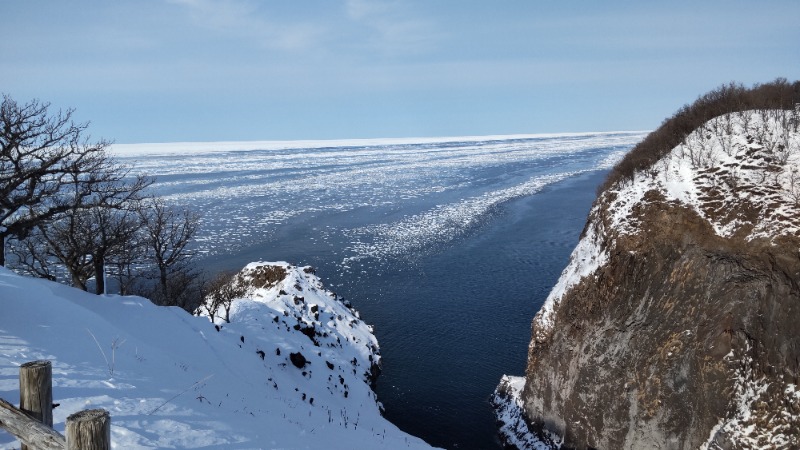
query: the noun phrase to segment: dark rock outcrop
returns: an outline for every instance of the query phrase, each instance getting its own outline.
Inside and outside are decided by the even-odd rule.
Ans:
[[[304,368],[306,364],[308,364],[307,360],[302,353],[298,352],[294,353],[294,352],[289,355],[290,360],[294,366],[300,369]]]

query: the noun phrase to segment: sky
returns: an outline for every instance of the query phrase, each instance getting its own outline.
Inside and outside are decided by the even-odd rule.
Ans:
[[[0,0],[0,91],[21,103],[40,98],[56,109],[74,108],[77,121],[90,121],[90,135],[120,143],[460,136],[653,129],[680,107],[723,83],[734,81],[750,85],[783,77],[792,81],[800,78],[800,3],[796,0],[589,1],[361,0],[260,1],[250,0],[126,0],[24,1]]]

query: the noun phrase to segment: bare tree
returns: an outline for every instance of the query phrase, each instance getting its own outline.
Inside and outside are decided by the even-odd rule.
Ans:
[[[27,248],[31,259],[38,261],[40,266],[58,264],[64,267],[69,274],[72,285],[87,291],[87,281],[94,276],[95,282],[95,292],[100,294],[105,292],[105,264],[117,256],[123,256],[129,251],[130,245],[141,225],[135,212],[128,210],[96,206],[90,209],[77,209],[66,214],[58,220],[37,227],[36,240],[32,243],[41,243],[34,248],[28,243]],[[45,268],[40,274],[53,269]]]
[[[220,276],[220,272],[209,280],[205,272],[199,275],[198,288],[199,286],[200,301],[196,309],[192,311],[193,315],[199,316],[205,313],[209,318],[211,322],[214,322],[219,306],[210,295],[213,290],[220,285],[217,280]]]
[[[789,185],[785,193],[787,198],[793,203],[795,207],[800,207],[800,174],[797,168],[793,167],[789,173]]]
[[[193,253],[188,246],[197,230],[199,219],[196,213],[169,206],[159,199],[143,199],[143,192],[153,181],[145,176],[132,176],[127,168],[118,165],[106,155],[107,141],[91,143],[86,135],[87,124],[75,124],[72,120],[73,110],[49,112],[49,104],[34,100],[26,104],[19,104],[4,94],[0,114],[0,246],[0,265],[5,265],[5,242],[13,243],[12,250],[17,265],[27,272],[52,279],[67,278],[74,286],[86,290],[88,280],[95,277],[97,293],[105,292],[106,265],[113,266],[122,291],[128,293],[138,277],[136,271],[152,267],[157,279],[151,298],[157,304],[179,305],[191,310],[201,296],[193,291],[196,277],[189,263]]]
[[[36,229],[30,231],[24,240],[13,239],[9,239],[8,246],[16,266],[15,269],[34,276],[48,279],[52,281],[70,281],[64,279],[64,275],[63,266],[54,264],[47,250],[47,242],[39,231]]]
[[[142,232],[141,221],[137,233],[133,234],[126,244],[124,251],[113,255],[106,260],[106,268],[116,281],[120,295],[129,295],[134,294],[140,291],[139,286],[143,279],[142,272],[144,272],[147,263],[148,245],[145,234]]]
[[[233,274],[227,271],[222,271],[213,277],[208,285],[208,293],[199,307],[198,312],[205,312],[213,323],[215,317],[219,317],[226,322],[230,324],[230,312],[234,300],[242,297],[245,293],[244,289],[235,283],[235,279]]]
[[[44,245],[27,248],[32,252],[40,251],[40,254],[31,253],[31,257],[42,264],[61,264],[69,275],[71,286],[87,291],[87,280],[92,277],[93,269],[91,250],[92,246],[89,236],[95,231],[90,229],[89,212],[77,209],[73,214],[67,214],[60,220],[41,225],[36,228],[37,238]]]
[[[123,255],[128,251],[141,225],[136,213],[129,210],[104,207],[97,207],[90,210],[92,222],[97,231],[92,243],[91,253],[96,290],[97,294],[105,293],[105,264],[117,256]]]
[[[190,262],[195,253],[188,247],[199,227],[199,215],[187,209],[180,209],[166,204],[162,199],[153,198],[145,202],[140,211],[150,255],[156,272],[157,290],[151,299],[158,304],[184,306],[189,288],[195,276],[192,271]]]
[[[75,124],[72,120],[73,110],[61,111],[52,114],[48,112],[49,104],[34,100],[22,106],[7,95],[3,95],[0,111],[0,246],[0,265],[5,265],[5,244],[8,237],[23,239],[36,226],[70,209],[76,200],[91,195],[94,183],[103,181],[92,176],[73,176],[77,174],[99,173],[95,169],[105,161],[105,150],[110,143],[102,140],[92,143],[85,134],[88,124]],[[67,183],[74,183],[70,195],[63,195]]]
[[[137,211],[142,192],[152,181],[143,176],[130,178],[128,169],[116,165],[104,155],[94,155],[92,165],[62,174],[59,193],[59,202],[67,208],[49,219],[38,222],[35,226],[35,239],[18,247],[28,251],[25,255],[18,255],[17,263],[23,265],[26,270],[40,276],[53,270],[47,265],[60,265],[65,269],[73,286],[87,291],[88,279],[95,277],[95,293],[105,293],[105,263],[114,256],[126,254],[141,225]]]

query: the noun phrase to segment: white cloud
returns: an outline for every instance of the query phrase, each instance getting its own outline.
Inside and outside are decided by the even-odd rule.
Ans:
[[[168,0],[172,3],[182,5],[188,8],[193,18],[205,26],[221,30],[230,29],[243,25],[247,27],[251,26],[253,22],[252,16],[256,11],[256,5],[248,1],[214,0]]]
[[[389,54],[426,53],[436,49],[438,42],[442,36],[435,23],[430,19],[418,17],[406,8],[404,4],[396,1],[362,0],[347,0],[345,6],[347,14],[350,19],[367,27],[371,32],[367,39],[368,44],[376,50]]]
[[[342,57],[355,55],[359,57],[377,55],[398,57],[431,53],[439,46],[442,34],[434,21],[405,3],[391,0],[345,0],[340,3],[309,5],[297,5],[288,16],[285,8],[280,8],[271,3],[251,0],[165,0],[173,5],[177,5],[193,26],[212,31],[221,35],[257,43],[265,48],[291,52],[304,51],[306,55],[313,54]]]
[[[377,15],[383,15],[391,13],[392,9],[396,8],[396,5],[385,1],[352,0],[347,0],[346,5],[347,12],[350,17],[357,20],[368,19]]]
[[[263,4],[249,0],[167,0],[171,3],[177,4],[186,8],[192,21],[198,26],[228,35],[253,40],[260,45],[268,48],[280,50],[299,50],[309,48],[320,42],[324,31],[324,27],[303,23],[290,23],[270,19],[264,9]]]

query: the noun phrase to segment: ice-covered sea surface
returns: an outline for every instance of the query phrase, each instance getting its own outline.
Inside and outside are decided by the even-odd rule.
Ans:
[[[539,136],[332,142],[117,145],[114,150],[118,161],[157,178],[153,188],[173,203],[187,205],[203,214],[198,243],[205,268],[237,270],[253,260],[283,260],[314,265],[327,285],[354,303],[368,323],[374,324],[384,358],[384,372],[376,388],[390,421],[434,445],[450,448],[490,448],[497,445],[488,399],[502,373],[523,373],[530,322],[567,261],[581,231],[596,188],[606,170],[645,134],[621,132]]]

